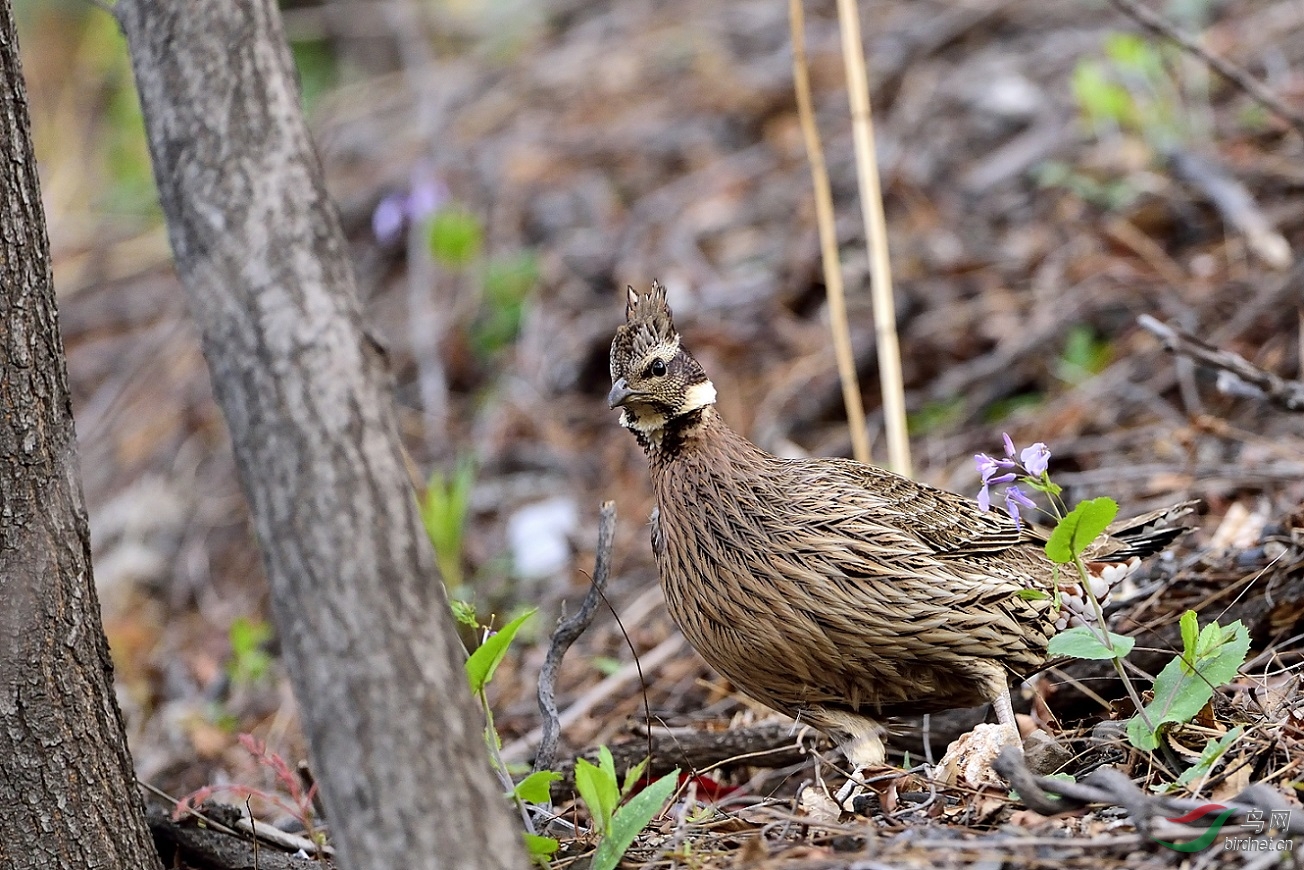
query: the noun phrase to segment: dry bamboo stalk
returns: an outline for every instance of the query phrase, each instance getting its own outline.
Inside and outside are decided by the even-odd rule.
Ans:
[[[815,118],[804,45],[804,17],[801,0],[789,0],[790,22],[793,51],[793,69],[797,104],[812,176],[821,249],[821,256],[830,312],[830,325],[848,420],[854,456],[859,462],[870,463],[871,454],[864,412],[857,380],[846,313],[844,288],[838,252],[831,189]]]
[[[838,0],[837,4],[848,87],[860,200],[871,272],[871,287],[877,351],[888,452],[888,468],[910,478],[912,471],[900,356],[886,226],[875,146],[868,80],[856,0]]]

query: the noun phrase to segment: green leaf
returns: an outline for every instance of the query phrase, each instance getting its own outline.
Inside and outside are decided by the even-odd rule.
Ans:
[[[1057,496],[1062,493],[1062,488],[1050,480],[1048,472],[1043,472],[1042,478],[1038,478],[1025,477],[1021,478],[1021,485],[1024,485],[1034,490],[1048,494]]]
[[[563,778],[560,773],[548,770],[540,770],[532,773],[515,786],[512,793],[518,798],[526,802],[540,804],[547,803],[550,799],[550,784]]]
[[[229,629],[228,637],[232,652],[232,656],[227,667],[228,674],[233,681],[240,684],[253,684],[263,679],[269,671],[272,663],[272,657],[263,647],[272,637],[272,628],[266,621],[242,617],[235,618]]]
[[[1127,657],[1135,645],[1135,639],[1114,633],[1108,633],[1109,639],[1113,646],[1112,650],[1103,642],[1096,631],[1086,626],[1076,626],[1060,632],[1052,637],[1048,646],[1048,655],[1052,657],[1067,657],[1094,660],[1104,660]]]
[[[668,798],[677,789],[679,772],[677,768],[661,778],[632,798],[613,818],[609,834],[603,839],[595,853],[591,866],[592,870],[613,870],[644,827],[660,812]]]
[[[463,585],[462,559],[463,541],[475,476],[475,466],[472,457],[463,457],[452,472],[447,474],[437,470],[432,472],[420,505],[422,520],[435,551],[442,579],[447,589],[456,590]]]
[[[598,749],[599,765],[605,774],[609,777],[612,782],[619,782],[618,777],[616,773],[613,756],[608,747],[602,744]]]
[[[1195,611],[1187,610],[1183,614],[1179,622],[1183,644],[1183,657],[1189,661],[1194,661],[1197,656],[1197,647],[1199,635],[1198,617]]]
[[[547,866],[549,858],[558,851],[559,843],[555,838],[528,833],[524,833],[525,842],[528,854],[532,861]]]
[[[645,758],[637,764],[627,770],[621,790],[621,794],[622,798],[628,796],[633,789],[637,784],[647,767],[649,759]]]
[[[487,638],[467,659],[465,667],[472,693],[480,694],[491,679],[494,672],[505,656],[512,640],[521,626],[537,610],[531,609],[507,624],[496,633]]]
[[[1056,525],[1045,547],[1048,557],[1056,563],[1067,564],[1080,555],[1101,535],[1118,514],[1118,504],[1106,496],[1081,502]]]
[[[483,227],[478,219],[461,205],[450,205],[437,212],[430,220],[428,230],[428,242],[431,253],[435,260],[442,265],[454,268],[465,267],[480,256],[483,240]]]
[[[1031,601],[1036,600],[1045,600],[1051,598],[1048,593],[1040,589],[1031,588],[1019,590],[1016,595],[1019,599]]]
[[[1190,785],[1208,774],[1232,745],[1239,739],[1244,730],[1244,726],[1238,725],[1221,738],[1217,740],[1210,740],[1205,746],[1200,757],[1193,766],[1184,771],[1177,781],[1176,785],[1183,786]]]
[[[1104,49],[1106,54],[1121,71],[1141,76],[1152,82],[1164,76],[1163,60],[1159,52],[1147,39],[1132,33],[1117,33],[1109,36],[1105,41]]]
[[[598,833],[604,836],[609,832],[614,814],[619,801],[619,794],[616,780],[602,769],[581,758],[576,760],[575,773],[576,788],[587,808]]]
[[[1245,660],[1250,644],[1247,628],[1238,620],[1224,629],[1213,622],[1202,630],[1196,644],[1197,653],[1193,660],[1175,656],[1154,680],[1154,700],[1143,710],[1151,725],[1149,727],[1140,712],[1129,721],[1127,728],[1129,739],[1138,748],[1149,751],[1157,749],[1159,731],[1168,723],[1187,722],[1207,704],[1214,691],[1234,677]]]
[[[1072,78],[1072,88],[1083,114],[1093,123],[1109,122],[1120,127],[1127,126],[1135,120],[1137,113],[1136,103],[1127,89],[1110,78],[1101,63],[1094,61],[1081,61],[1075,69]]]
[[[1056,376],[1072,384],[1077,384],[1102,371],[1110,361],[1111,354],[1109,344],[1097,338],[1089,326],[1077,325],[1070,329],[1062,354],[1056,365]]]

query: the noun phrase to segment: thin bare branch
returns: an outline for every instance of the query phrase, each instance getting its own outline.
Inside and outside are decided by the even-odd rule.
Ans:
[[[1162,340],[1167,350],[1219,371],[1218,387],[1220,391],[1234,395],[1261,398],[1287,411],[1304,413],[1304,382],[1282,378],[1257,366],[1235,353],[1217,348],[1192,335],[1167,325],[1148,315],[1140,315],[1138,324]]]
[[[802,0],[790,0],[789,5],[795,93],[814,189],[823,269],[830,310],[830,325],[848,420],[854,457],[866,464],[872,460],[863,406],[857,381],[845,305],[845,295],[838,249],[831,188],[815,118],[805,47],[805,32]]]
[[[856,0],[838,0],[838,12],[842,36],[842,49],[847,77],[860,199],[871,272],[871,284],[876,342],[888,452],[888,468],[900,474],[912,477],[912,471],[889,251],[886,225],[874,136],[869,87]]]
[[[562,660],[568,649],[593,621],[609,579],[616,520],[616,509],[614,501],[605,501],[600,507],[599,530],[594,572],[589,590],[578,611],[561,622],[553,633],[539,679],[538,700],[543,719],[539,744],[534,763],[535,771],[552,769],[555,762],[561,727],[560,716],[555,697],[556,683]]]

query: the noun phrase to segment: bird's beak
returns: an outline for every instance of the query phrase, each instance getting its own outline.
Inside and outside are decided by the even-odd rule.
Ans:
[[[623,406],[635,398],[637,394],[629,388],[626,379],[622,377],[617,380],[613,385],[608,397],[609,405],[612,409]]]

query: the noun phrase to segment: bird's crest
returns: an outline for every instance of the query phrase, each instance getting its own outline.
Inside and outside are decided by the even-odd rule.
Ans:
[[[632,286],[627,286],[626,324],[618,332],[618,340],[632,359],[639,360],[655,347],[668,345],[678,346],[679,337],[673,323],[672,311],[668,305],[665,286],[654,280],[651,289],[641,296]]]

